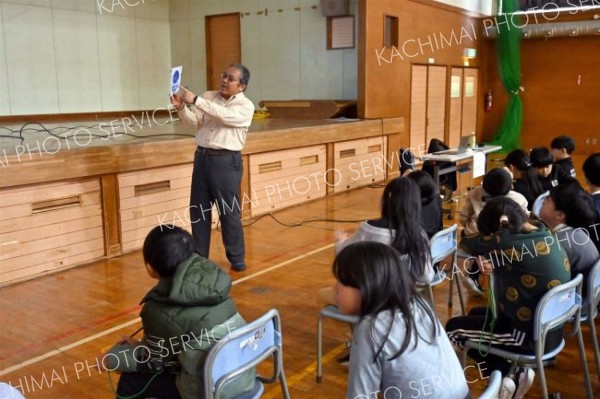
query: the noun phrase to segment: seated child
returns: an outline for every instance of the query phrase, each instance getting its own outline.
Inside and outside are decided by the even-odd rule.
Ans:
[[[545,147],[535,147],[531,150],[530,157],[531,164],[536,170],[542,186],[543,192],[549,191],[552,188],[560,184],[577,182],[574,178],[562,168],[553,164],[553,158],[549,149]]]
[[[463,238],[460,245],[467,252],[478,257],[478,263],[483,274],[494,274],[493,297],[495,298],[497,319],[493,319],[492,310],[488,308],[473,308],[468,315],[451,318],[446,325],[446,330],[450,340],[459,348],[463,348],[465,339],[473,339],[481,343],[481,349],[490,345],[501,348],[530,354],[534,353],[533,328],[533,317],[538,303],[544,294],[552,287],[570,280],[570,268],[566,254],[546,228],[542,227],[538,228],[529,223],[521,207],[511,199],[504,197],[498,197],[488,201],[480,214],[477,222],[479,234]],[[512,365],[503,358],[473,350],[467,353],[478,362],[486,362],[482,367],[488,370],[499,370],[507,377]],[[514,398],[521,398],[533,383],[534,375],[532,369],[519,369],[515,378],[518,384]],[[562,341],[562,329],[558,329],[548,334],[545,345],[546,352],[553,350]],[[515,390],[515,382],[510,377],[503,379],[502,388],[506,396],[498,396],[510,398]]]
[[[532,166],[528,155],[522,149],[516,149],[509,153],[504,160],[505,166],[513,175],[513,190],[523,195],[526,199],[528,203],[528,209],[530,212],[536,198],[544,192],[539,178],[536,171]]]
[[[571,156],[575,149],[575,141],[571,137],[567,136],[558,136],[552,140],[550,147],[553,159],[555,165],[561,168],[569,175],[576,178],[576,173],[574,165]]]
[[[487,172],[483,178],[482,185],[474,189],[468,193],[465,204],[460,213],[460,221],[466,235],[476,234],[478,232],[477,225],[477,218],[484,206],[486,202],[493,198],[500,196],[510,198],[519,204],[525,213],[529,215],[527,199],[521,194],[512,190],[512,178],[509,172],[503,168],[496,168]]]
[[[376,397],[397,398],[422,397],[431,395],[437,399],[460,399],[469,397],[469,391],[463,370],[441,325],[430,306],[416,291],[408,270],[410,266],[407,257],[402,257],[393,247],[375,242],[358,242],[345,247],[337,256],[333,264],[333,273],[337,280],[334,288],[336,303],[342,313],[360,316],[360,321],[354,328],[346,398]]]
[[[505,197],[514,200],[523,210],[529,216],[528,203],[523,195],[515,191],[511,190],[512,184],[512,178],[509,172],[503,168],[495,168],[486,173],[483,179],[482,185],[469,192],[464,206],[460,213],[460,221],[463,228],[463,235],[472,235],[478,233],[477,224],[477,219],[486,202],[495,197]],[[468,275],[463,280],[469,291],[481,295],[485,294],[484,293],[479,280],[479,270],[477,265],[472,265]]]
[[[596,153],[591,155],[584,161],[583,165],[583,169],[587,184],[589,185],[589,190],[592,196],[593,196],[594,204],[598,218],[600,220],[600,153]]]
[[[571,278],[581,273],[584,278],[582,293],[585,298],[587,290],[587,279],[591,268],[600,257],[596,247],[585,229],[595,223],[596,217],[591,196],[582,190],[578,184],[559,185],[551,190],[549,196],[545,198],[539,216],[554,234],[559,244],[566,252],[571,266]]]
[[[411,274],[417,282],[425,284],[431,282],[434,275],[430,254],[428,237],[421,224],[421,195],[419,187],[415,181],[408,177],[398,177],[389,182],[384,190],[381,203],[381,218],[368,220],[360,225],[357,231],[349,238],[345,232],[337,232],[336,252],[338,253],[346,246],[357,241],[374,241],[393,246],[404,256],[410,258]]]
[[[443,230],[443,212],[441,199],[434,181],[432,177],[427,173],[421,170],[418,170],[406,175],[417,183],[420,189],[421,199],[421,224],[429,239],[438,232]]]
[[[195,253],[192,237],[187,231],[175,226],[160,225],[151,230],[144,242],[143,255],[147,274],[159,282],[143,297],[141,315],[144,335],[141,341],[126,337],[121,342],[128,349],[122,352],[122,356],[134,355],[119,361],[119,365],[132,365],[120,378],[117,390],[118,397],[145,398],[149,397],[194,399],[204,396],[204,387],[202,382],[203,362],[208,352],[216,341],[221,340],[231,331],[245,324],[229,295],[231,281],[227,273],[215,264]],[[224,395],[229,398],[236,397],[252,388],[254,384],[254,370],[243,374],[228,385]],[[114,366],[105,365],[110,371]],[[140,350],[134,349],[142,346]]]
[[[336,231],[336,254],[351,243],[363,241],[374,241],[395,247],[404,258],[410,259],[410,274],[416,282],[424,284],[431,282],[435,274],[430,254],[428,237],[421,224],[421,195],[419,187],[416,182],[408,177],[399,177],[389,182],[383,192],[381,203],[381,218],[368,220],[360,225],[357,231],[349,237],[345,231]],[[333,290],[329,286],[318,291],[317,298],[317,303],[321,306],[335,303]],[[346,362],[348,354],[339,357],[338,362]]]

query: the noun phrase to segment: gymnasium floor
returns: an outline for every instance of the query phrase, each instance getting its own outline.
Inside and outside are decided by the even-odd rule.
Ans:
[[[139,301],[154,283],[145,273],[140,251],[0,289],[0,343],[0,380],[21,387],[27,398],[114,398],[107,374],[95,368],[96,357],[123,335],[131,334],[139,328]],[[359,223],[313,222],[296,227],[285,227],[268,216],[245,228],[248,266],[247,272],[231,274],[234,281],[232,295],[242,315],[250,321],[272,308],[278,309],[282,317],[284,350],[284,365],[292,398],[344,398],[347,369],[334,360],[343,352],[348,335],[348,327],[326,319],[324,326],[324,379],[320,385],[315,382],[316,354],[316,324],[318,309],[314,296],[318,290],[333,283],[330,268],[334,255],[334,230],[340,228],[353,231]],[[360,220],[377,217],[381,187],[361,189],[329,197],[275,213],[278,220],[290,224],[312,218],[326,218],[340,220]],[[570,339],[555,366],[546,369],[550,392],[561,391],[563,399],[585,398],[575,340]],[[437,313],[443,323],[451,316],[459,313],[460,307],[455,293],[453,310],[447,307],[448,283],[434,289]],[[585,328],[587,355],[595,396],[600,398],[600,385],[597,379],[589,337],[589,329]],[[214,231],[211,258],[218,264],[227,265],[219,233]],[[473,393],[480,392],[486,383],[472,367],[468,374]],[[281,397],[279,386],[268,386],[264,398]],[[468,299],[467,307],[483,304],[483,299],[465,295]],[[537,381],[526,398],[540,397]]]

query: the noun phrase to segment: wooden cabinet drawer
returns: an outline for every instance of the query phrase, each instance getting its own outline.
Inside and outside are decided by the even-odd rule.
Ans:
[[[334,192],[338,193],[351,189],[368,185],[385,179],[387,138],[388,137],[374,137],[335,143],[334,146],[334,167],[335,171],[333,175]]]
[[[190,230],[189,199],[193,163],[118,174],[119,206],[121,241],[123,253],[141,248],[145,237],[151,229],[160,224],[174,224]]]
[[[255,216],[301,203],[306,201],[325,196],[327,189],[325,178],[326,160],[326,145],[308,147],[258,154],[249,156],[250,185],[251,193],[246,193],[244,206],[251,203],[251,216]]]
[[[100,183],[98,178],[42,184],[0,190],[0,267],[0,285],[24,280],[92,261],[101,258],[105,255]]]

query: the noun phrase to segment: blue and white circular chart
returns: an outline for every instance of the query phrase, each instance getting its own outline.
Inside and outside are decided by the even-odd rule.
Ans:
[[[170,94],[171,96],[177,92],[179,90],[181,82],[182,70],[182,66],[178,66],[171,69],[171,75]]]

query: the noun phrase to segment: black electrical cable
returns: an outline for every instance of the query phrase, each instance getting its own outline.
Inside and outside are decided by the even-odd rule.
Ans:
[[[38,133],[44,132],[51,136],[61,140],[66,140],[73,139],[65,135],[59,135],[52,132],[58,130],[77,131],[84,129],[92,129],[99,128],[99,125],[92,125],[88,126],[84,125],[78,125],[70,127],[62,126],[48,128],[40,122],[30,121],[24,124],[17,130],[2,126],[0,128],[9,131],[10,135],[0,135],[1,138],[14,139],[20,140],[22,146],[25,141],[25,133],[31,131]],[[166,133],[147,135],[138,135],[130,133],[123,127],[123,131],[112,129],[113,135],[125,136],[129,136],[135,139],[144,139],[162,137],[194,137],[194,134]],[[94,138],[100,138],[106,140],[111,137],[103,134],[96,134],[88,131],[89,137]],[[29,126],[38,126],[38,128],[28,127]],[[18,136],[13,136],[13,134],[18,134]]]

